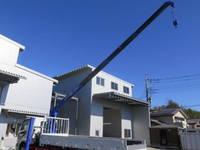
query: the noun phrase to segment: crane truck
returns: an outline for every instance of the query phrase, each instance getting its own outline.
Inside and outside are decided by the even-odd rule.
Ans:
[[[16,147],[17,150],[47,150],[70,149],[74,149],[101,150],[123,150],[146,149],[145,141],[132,139],[107,138],[101,137],[95,137],[76,135],[70,135],[69,132],[70,120],[66,118],[59,118],[59,111],[61,107],[81,90],[91,79],[95,76],[107,65],[121,52],[149,25],[167,8],[170,6],[174,9],[174,3],[170,1],[167,1],[156,11],[133,33],[116,49],[99,65],[84,79],[80,83],[76,88],[71,91],[73,92],[66,94],[68,95],[53,108],[50,112],[50,117],[31,117],[24,121],[22,125],[18,134],[18,141]],[[173,23],[176,27],[177,21],[174,19]]]

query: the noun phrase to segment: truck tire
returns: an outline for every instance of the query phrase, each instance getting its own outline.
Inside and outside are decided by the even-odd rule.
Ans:
[[[19,147],[19,150],[25,150],[25,143],[21,143]]]

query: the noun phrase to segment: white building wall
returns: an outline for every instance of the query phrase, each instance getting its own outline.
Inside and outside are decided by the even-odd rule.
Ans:
[[[17,62],[20,49],[24,49],[24,46],[21,45],[1,35],[0,36],[0,55],[1,53],[0,58],[0,64],[4,64],[15,65]]]
[[[51,99],[53,85],[53,81],[49,79],[42,76],[38,73],[22,66],[16,64],[15,69],[15,73],[18,74],[22,75],[27,78],[25,79],[21,79],[16,83],[7,85],[3,90],[2,96],[1,99],[1,104],[2,108],[7,109],[21,110],[22,111],[32,112],[44,114],[49,114]]]
[[[91,109],[90,124],[90,136],[96,136],[96,130],[99,130],[99,136],[102,137],[103,137],[103,109],[102,104],[97,103],[93,101],[92,104]]]
[[[0,69],[4,71],[23,76],[27,79],[21,79],[21,77],[17,83],[15,83],[6,85],[3,89],[2,96],[1,94],[0,101],[0,108],[7,109],[11,109],[36,113],[47,114],[49,114],[50,105],[51,101],[52,89],[54,82],[58,82],[57,81],[51,78],[32,70],[22,66],[18,64],[17,63],[18,56],[20,51],[24,50],[25,47],[13,41],[2,35],[0,35]]]
[[[122,112],[122,138],[125,138],[124,134],[125,136],[124,129],[131,129],[131,135],[133,132],[133,128],[132,127],[134,114],[132,113],[129,107],[127,108],[128,107],[123,107]],[[130,138],[134,137],[132,136],[132,134]]]
[[[93,99],[92,96],[97,93],[109,92],[113,91],[118,93],[132,97],[132,87],[133,85],[129,83],[111,75],[102,71],[96,76],[106,79],[105,80],[105,85],[101,86],[96,84],[96,77],[94,77],[90,83],[77,94],[77,97],[80,98],[79,113],[79,123],[78,121],[79,134],[92,136],[96,136],[96,130],[100,131],[99,132],[99,136],[102,137],[103,135],[103,108],[106,107],[115,109],[119,109],[121,112],[121,133],[123,139],[124,137],[124,129],[132,129],[132,135],[136,138],[149,140],[149,109],[147,106],[140,108],[136,108],[139,106],[132,106],[120,103],[107,100],[99,99]],[[54,88],[54,92],[56,92],[64,94],[68,93],[77,86],[84,77],[89,74],[92,70],[88,68],[89,72],[83,72],[81,71],[75,74],[71,74],[68,78],[60,80],[60,83]],[[118,91],[111,89],[111,81],[118,84]],[[125,94],[123,90],[123,86],[129,87],[130,94]],[[67,113],[68,110],[63,107]]]
[[[2,82],[0,82],[3,87],[3,90],[0,96],[0,138],[4,137],[8,138],[12,138],[17,135],[11,133],[12,131],[7,131],[10,132],[6,136],[6,131],[9,124],[16,122],[21,121],[26,118],[27,115],[48,115],[50,110],[51,98],[52,94],[53,84],[57,82],[57,81],[53,79],[42,74],[27,68],[18,64],[17,63],[19,54],[25,47],[1,35],[0,36],[0,69],[3,73],[1,74],[10,74],[14,76],[20,76],[18,82],[13,84],[7,83],[2,84]],[[13,145],[8,145],[11,146]]]
[[[121,133],[123,139],[124,137],[124,129],[131,129],[132,131],[132,122],[134,115],[131,111],[132,107],[129,106],[124,104],[112,102],[111,100],[111,102],[107,100],[98,99],[94,99],[92,103],[91,113],[90,122],[90,136],[95,136],[95,131],[98,130],[100,131],[100,136],[103,136],[103,108],[105,107],[115,109],[117,109],[121,111]],[[116,129],[113,129],[113,133],[114,131]]]
[[[122,121],[121,119],[122,133],[122,138],[124,138],[124,129],[132,129],[132,114],[127,106],[127,105],[118,104],[114,102],[115,103],[110,103],[106,101],[100,100],[97,102],[93,100],[92,105],[91,111],[90,126],[90,136],[95,136],[95,131],[98,130],[100,131],[100,136],[103,136],[103,107],[109,107],[119,109],[121,109]],[[100,71],[92,80],[92,95],[99,93],[110,92],[115,92],[128,96],[132,97],[132,88],[134,85],[116,77],[107,73],[103,71]],[[96,83],[96,77],[99,77],[104,79],[104,86],[98,85]],[[118,90],[111,89],[111,82],[114,82],[118,84]],[[129,94],[124,93],[123,88],[123,86],[125,86],[129,88]]]
[[[132,97],[132,88],[134,85],[127,82],[116,77],[109,74],[105,72],[102,71],[98,73],[92,80],[92,95],[97,93],[110,92],[115,92],[125,95]],[[99,77],[104,78],[105,82],[105,85],[104,86],[98,85],[96,83],[96,77]],[[118,84],[118,90],[111,89],[111,82],[114,82]],[[123,86],[125,86],[129,88],[129,94],[124,93],[123,88]]]

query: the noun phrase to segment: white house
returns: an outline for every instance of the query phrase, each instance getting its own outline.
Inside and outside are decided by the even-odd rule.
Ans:
[[[12,136],[16,132],[15,130],[16,128],[14,122],[25,119],[27,115],[42,116],[49,114],[51,99],[52,91],[54,83],[57,83],[57,80],[51,78],[38,72],[32,70],[21,65],[17,63],[19,54],[24,51],[25,47],[9,39],[2,35],[0,35],[0,138],[8,136],[12,133]]]
[[[74,134],[91,136],[125,138],[147,140],[147,143],[149,143],[149,129],[150,125],[149,104],[146,102],[132,97],[132,89],[134,85],[116,77],[103,71],[101,71],[75,96],[79,99],[69,101],[63,106],[59,113],[60,116],[70,118],[70,133]],[[84,78],[95,69],[93,66],[87,65],[83,67],[62,75],[55,77],[60,82],[54,88],[54,92],[64,94],[70,93],[80,82]]]

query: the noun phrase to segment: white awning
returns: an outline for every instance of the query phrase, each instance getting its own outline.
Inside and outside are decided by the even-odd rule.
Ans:
[[[4,69],[0,69],[0,82],[5,83],[16,83],[20,80],[18,79],[25,79],[27,78],[23,76],[10,71]]]
[[[123,95],[119,93],[113,92],[104,92],[106,93],[102,93],[94,94],[93,97],[99,99],[111,100],[115,102],[119,102],[131,105],[141,105],[148,106],[149,104],[149,103],[135,98]]]
[[[7,109],[7,112],[10,113],[16,113],[28,115],[39,116],[45,116],[49,114],[35,112],[27,111],[19,110],[11,109]]]

